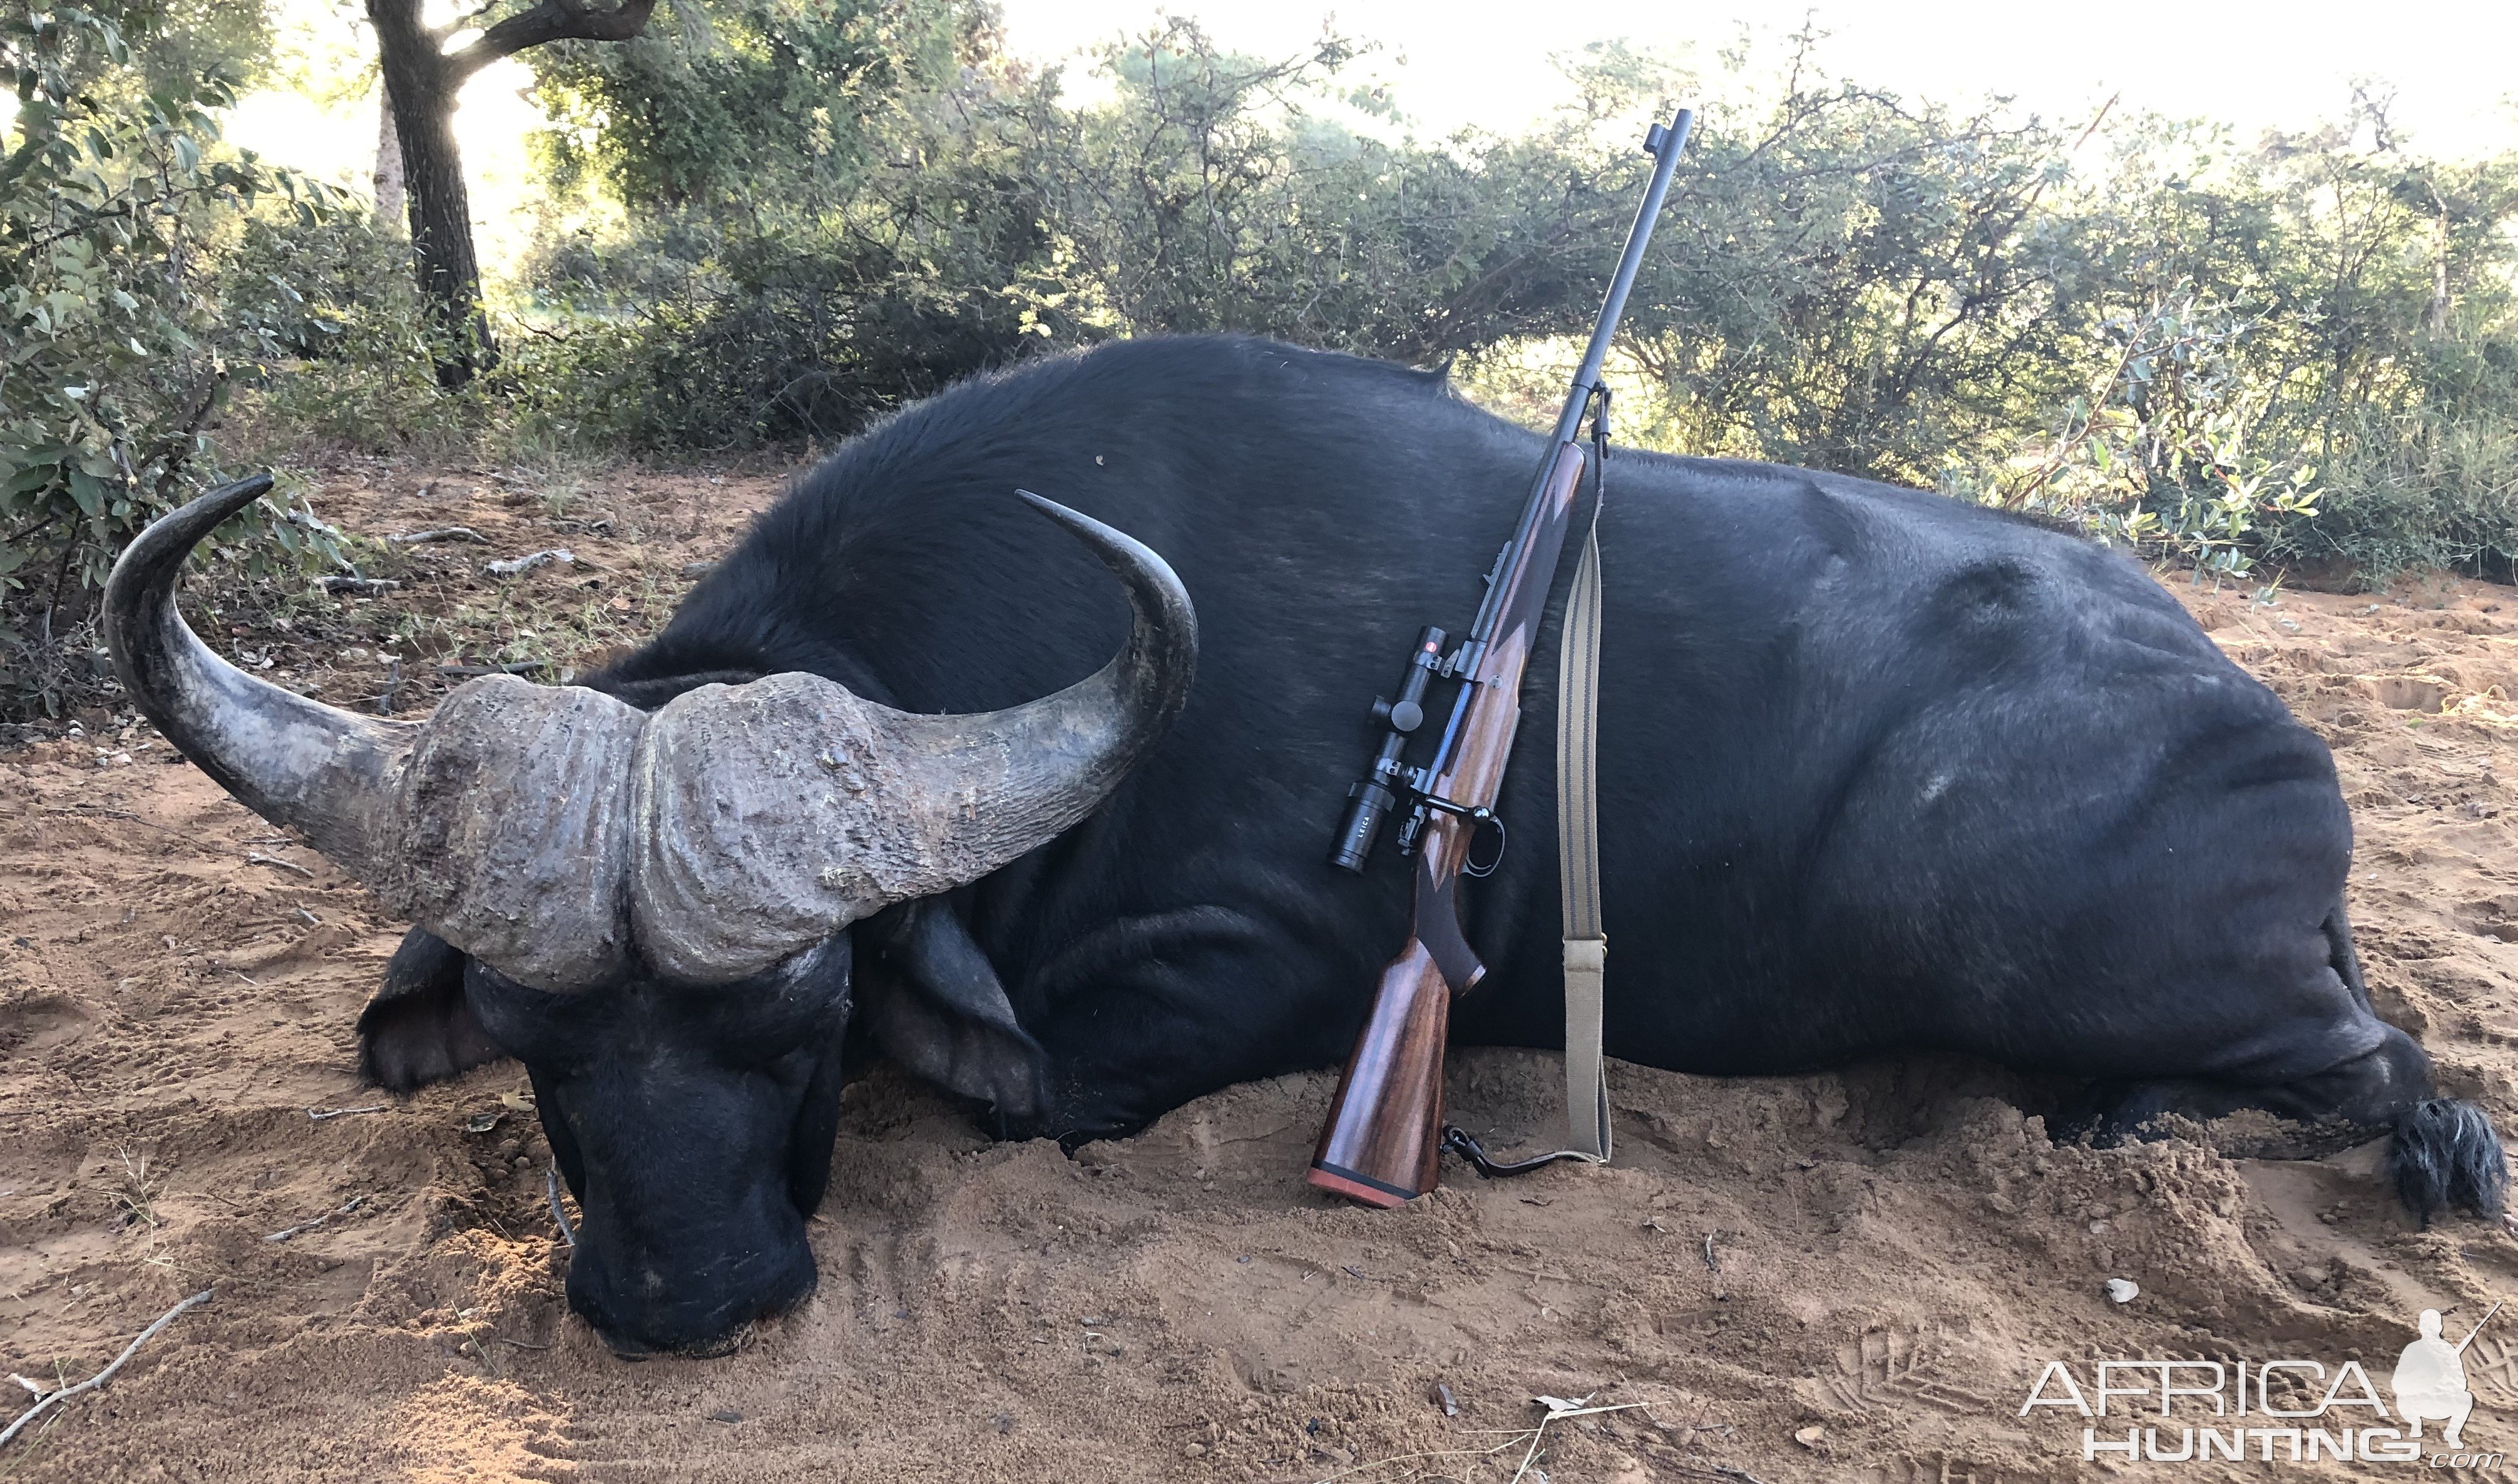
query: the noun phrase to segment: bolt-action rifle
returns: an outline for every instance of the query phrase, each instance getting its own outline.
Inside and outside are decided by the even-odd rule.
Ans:
[[[1388,814],[1405,810],[1397,848],[1413,858],[1413,923],[1410,938],[1381,976],[1371,1008],[1343,1075],[1307,1180],[1313,1185],[1374,1206],[1394,1206],[1436,1186],[1442,1130],[1443,1061],[1451,997],[1473,988],[1486,973],[1462,935],[1454,894],[1459,876],[1490,873],[1503,849],[1502,823],[1494,813],[1520,717],[1523,678],[1587,463],[1580,428],[1586,411],[1594,411],[1593,440],[1605,452],[1607,393],[1600,376],[1606,353],[1692,126],[1692,111],[1680,109],[1669,126],[1654,124],[1643,146],[1657,165],[1520,521],[1488,576],[1486,595],[1464,639],[1448,649],[1445,631],[1428,626],[1419,635],[1395,698],[1376,700],[1371,713],[1384,731],[1368,772],[1354,788],[1329,856],[1333,865],[1361,873]],[[1411,766],[1407,751],[1427,719],[1426,693],[1437,680],[1453,684],[1450,708],[1428,761]],[[1483,862],[1476,860],[1477,842],[1492,829],[1496,844]],[[1475,1158],[1484,1158],[1462,1135],[1455,1142]]]

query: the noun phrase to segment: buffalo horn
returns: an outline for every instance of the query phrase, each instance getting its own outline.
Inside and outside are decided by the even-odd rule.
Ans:
[[[1117,531],[1035,496],[1023,497],[1085,543],[1124,583],[1134,617],[1126,647],[1099,673],[1052,696],[996,713],[917,716],[871,703],[817,676],[793,673],[684,693],[650,718],[595,690],[486,676],[459,688],[422,724],[356,717],[255,678],[221,660],[186,627],[173,602],[174,583],[191,548],[272,484],[260,475],[212,491],[153,524],[125,550],[106,589],[106,635],[126,688],[166,738],[261,816],[295,829],[400,913],[512,979],[550,991],[589,988],[623,976],[641,955],[655,972],[690,983],[722,983],[749,977],[880,908],[974,881],[1067,829],[1101,802],[1185,705],[1196,657],[1196,621],[1181,583],[1159,556]]]
[[[271,489],[272,477],[264,473],[215,489],[152,524],[129,545],[111,573],[105,594],[104,632],[123,684],[165,738],[258,815],[303,832],[315,848],[362,879],[378,868],[395,778],[422,729],[418,724],[357,717],[251,677],[221,659],[189,629],[174,603],[175,581],[189,553],[212,529]]]
[[[639,825],[633,915],[640,949],[661,972],[701,982],[740,979],[877,909],[977,880],[1053,838],[1094,810],[1186,704],[1196,662],[1197,625],[1187,591],[1159,554],[1105,524],[1025,492],[1022,498],[1082,541],[1122,581],[1132,609],[1132,629],[1122,651],[1098,673],[1053,695],[995,713],[920,716],[872,703],[820,677],[787,673],[738,687],[704,686],[667,704],[644,737],[631,788]]]

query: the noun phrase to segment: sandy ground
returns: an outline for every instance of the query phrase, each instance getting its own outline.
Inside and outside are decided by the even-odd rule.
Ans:
[[[2068,1480],[2115,1470],[2080,1462],[2081,1418],[2019,1410],[2047,1362],[2133,1356],[2364,1360],[2381,1387],[2420,1307],[2444,1308],[2454,1335],[2518,1284],[2518,1242],[2471,1221],[2415,1230],[2376,1182],[2376,1146],[2304,1162],[2252,1159],[2232,1132],[2105,1152],[2051,1146],[2000,1071],[1923,1060],[1790,1080],[1717,1081],[1613,1065],[1621,1161],[1486,1186],[1466,1177],[1395,1214],[1330,1204],[1298,1180],[1331,1086],[1325,1073],[1233,1088],[1070,1161],[1049,1144],[990,1145],[948,1104],[888,1074],[850,1088],[830,1201],[814,1228],[821,1294],[729,1360],[618,1363],[562,1307],[566,1256],[543,1200],[545,1153],[517,1066],[501,1063],[405,1102],[355,1083],[351,1024],[400,931],[353,883],[237,806],[144,729],[93,715],[80,732],[0,753],[0,1370],[51,1382],[89,1375],[179,1296],[215,1288],[105,1389],[0,1451],[0,1478],[61,1480],[1275,1480],[1510,1479],[1529,1450],[1539,1394],[1632,1406],[1549,1426],[1530,1465],[1554,1480]],[[2351,901],[2380,1010],[2425,1041],[2449,1085],[2518,1131],[2518,593],[2438,580],[2383,597],[2180,591],[2231,653],[2279,689],[2334,745],[2362,835]],[[777,483],[771,476],[632,480],[600,502],[520,499],[495,476],[336,468],[317,498],[326,516],[370,533],[470,523],[489,545],[413,548],[400,594],[231,636],[302,689],[371,703],[396,656],[418,709],[486,631],[507,642],[557,608],[633,634]],[[1478,1052],[1452,1069],[1454,1113],[1509,1143],[1554,1125],[1551,1058]],[[2477,1447],[2518,1449],[2518,1322],[2496,1323],[2466,1353]],[[584,560],[498,585],[478,565],[560,541]],[[2166,1478],[2268,1477],[2288,1464],[2142,1464]],[[2402,1477],[2411,1464],[2323,1464],[2325,1477]],[[2101,1291],[2112,1276],[2141,1286],[2122,1307]]]

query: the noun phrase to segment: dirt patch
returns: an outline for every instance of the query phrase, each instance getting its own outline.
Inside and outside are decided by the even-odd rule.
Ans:
[[[1465,1178],[1395,1214],[1332,1205],[1299,1182],[1330,1087],[1325,1073],[1235,1087],[1071,1160],[1047,1144],[990,1145],[947,1104],[888,1073],[849,1088],[830,1203],[814,1226],[820,1296],[727,1361],[618,1363],[563,1312],[563,1250],[543,1200],[546,1152],[512,1064],[400,1101],[355,1085],[351,1025],[400,930],[331,866],[244,811],[142,728],[110,716],[0,757],[0,1371],[83,1378],[181,1295],[217,1286],[111,1385],[0,1454],[0,1478],[47,1479],[1254,1480],[1511,1478],[1541,1394],[1637,1406],[1551,1426],[1533,1464],[1556,1480],[2080,1479],[2080,1417],[2019,1411],[2045,1363],[2136,1355],[2363,1360],[2381,1387],[2420,1307],[2447,1309],[2453,1334],[2518,1285],[2518,1242],[2471,1222],[2416,1231],[2381,1189],[2370,1145],[2293,1163],[2254,1159],[2281,1130],[2241,1126],[2114,1152],[2052,1147],[1993,1069],[1911,1060],[1820,1076],[1734,1082],[1613,1066],[1620,1164],[1488,1185]],[[2507,589],[2435,581],[2405,599],[2175,590],[2334,745],[2362,835],[2351,900],[2378,1007],[2430,1047],[2446,1084],[2518,1130],[2518,601]],[[646,631],[779,481],[663,475],[559,501],[483,473],[337,469],[318,508],[368,536],[462,523],[489,542],[405,547],[391,593],[236,625],[224,643],[337,703],[373,706],[400,656],[412,713],[453,680],[438,664],[586,663],[585,649]],[[1458,1058],[1449,1091],[1462,1120],[1511,1139],[1554,1124],[1552,1058],[1490,1052]],[[2496,1323],[2465,1353],[2479,1446],[2518,1446],[2518,1354]],[[586,561],[499,581],[484,565],[563,544]],[[2179,1478],[2239,1477],[2220,1462],[2180,1464]],[[2121,1276],[2142,1291],[2120,1306],[2102,1288]]]

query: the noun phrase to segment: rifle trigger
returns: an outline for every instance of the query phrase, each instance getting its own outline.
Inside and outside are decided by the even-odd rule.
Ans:
[[[1498,867],[1508,842],[1508,832],[1501,818],[1490,807],[1465,806],[1424,791],[1420,783],[1418,807],[1453,814],[1470,821],[1473,829],[1492,825],[1497,833],[1497,844],[1493,855],[1483,863],[1465,860],[1461,868],[1463,874],[1480,879],[1491,876]]]

